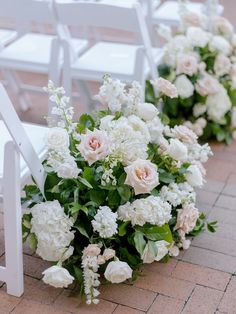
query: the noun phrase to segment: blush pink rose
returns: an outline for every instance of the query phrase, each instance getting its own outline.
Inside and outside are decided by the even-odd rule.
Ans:
[[[184,234],[188,234],[189,233],[195,228],[197,220],[199,217],[199,212],[197,208],[195,208],[194,204],[188,204],[183,206],[183,208],[178,210],[177,221],[175,228],[175,230],[181,230]]]
[[[152,79],[151,83],[157,90],[157,91],[162,93],[167,96],[171,98],[177,98],[178,96],[178,92],[176,86],[169,81],[165,79],[161,78],[159,78],[154,81]]]
[[[233,33],[234,32],[234,28],[232,24],[225,18],[221,16],[218,16],[214,18],[214,23],[213,23],[215,31],[220,35],[226,36],[230,37]]]
[[[216,57],[214,65],[214,70],[217,76],[222,76],[230,73],[231,67],[231,62],[229,58],[222,54],[220,54]]]
[[[76,146],[79,151],[86,161],[91,165],[97,161],[102,159],[106,157],[110,152],[110,140],[106,132],[100,130],[94,129],[94,131],[87,130],[87,132],[86,133],[81,135],[81,143]]]
[[[179,125],[181,126],[176,126],[172,129],[171,130],[171,136],[178,139],[183,142],[193,144],[197,142],[197,138],[198,138],[196,134],[191,130],[187,127],[183,125]]]
[[[90,244],[84,249],[83,254],[85,256],[91,256],[89,257],[98,256],[100,254],[101,250],[97,244]]]
[[[182,54],[178,57],[177,62],[177,74],[185,74],[191,76],[197,73],[198,69],[198,61],[196,57],[192,55]]]
[[[146,160],[139,159],[135,161],[130,165],[124,168],[125,171],[127,175],[126,179],[125,184],[129,185],[133,187],[135,192],[135,195],[149,193],[159,184],[159,176],[157,170],[157,166],[149,161],[147,160]]]
[[[201,96],[205,96],[215,94],[218,92],[220,87],[219,84],[218,80],[211,76],[212,75],[205,74],[202,78],[198,80],[195,86],[196,90]]]

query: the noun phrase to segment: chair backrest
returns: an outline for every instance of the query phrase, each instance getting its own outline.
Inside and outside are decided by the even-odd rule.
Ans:
[[[52,0],[0,0],[0,19],[4,19],[9,20],[15,24],[18,29],[25,29],[29,28],[29,25],[34,24],[44,24],[51,25],[55,26],[55,17],[53,13],[52,6]]]
[[[70,0],[55,0],[55,10],[57,17],[57,22],[66,25],[79,27],[90,27],[130,32],[138,35],[140,42],[139,42],[144,48],[146,56],[147,56],[153,79],[157,76],[155,64],[152,53],[152,47],[150,37],[145,18],[141,5],[132,1],[116,5],[116,1],[112,4],[104,2],[94,2]]]
[[[2,84],[0,84],[0,116],[2,117],[3,121],[11,136],[14,141],[16,146],[21,154],[30,170],[33,177],[36,182],[42,193],[44,193],[45,173],[43,166],[36,153],[27,135],[17,114]]]

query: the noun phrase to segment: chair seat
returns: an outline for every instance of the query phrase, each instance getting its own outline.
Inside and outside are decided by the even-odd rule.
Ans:
[[[154,23],[167,22],[170,24],[177,24],[180,22],[179,9],[178,1],[167,1],[160,5],[159,7],[153,14],[153,21]],[[198,13],[202,13],[204,9],[204,7],[202,3],[192,3],[194,2],[187,4],[187,8],[191,11]],[[222,14],[224,9],[222,5],[218,5],[218,14]]]
[[[15,31],[10,30],[6,29],[0,29],[0,47],[3,46],[7,45],[8,44],[12,41],[17,38],[17,32]]]
[[[41,160],[43,160],[45,156],[46,152],[45,141],[45,137],[48,130],[48,128],[43,126],[25,123],[23,123],[24,128],[37,154]],[[0,140],[0,195],[1,193],[1,188],[2,184],[1,183],[3,175],[4,148],[5,144],[10,140],[11,140],[11,137],[3,121],[0,121],[0,135],[1,133]],[[29,170],[25,162],[21,156],[20,160],[21,174],[21,180],[24,181],[29,174]]]
[[[0,66],[9,68],[13,68],[15,70],[28,71],[33,72],[48,73],[48,70],[50,62],[51,45],[53,40],[55,36],[36,33],[29,33],[24,35],[20,38],[4,49],[0,53]],[[82,52],[86,48],[88,44],[87,40],[73,39],[72,42],[73,48],[78,52]],[[62,52],[61,54],[61,63],[62,61]]]
[[[106,42],[99,42],[93,46],[88,50],[73,63],[71,67],[72,75],[75,78],[88,80],[101,81],[104,74],[105,73],[116,76],[117,78],[124,79],[134,76],[135,59],[137,50],[141,47],[140,46],[125,44],[114,43]],[[161,58],[162,49],[153,49],[153,53],[155,62],[158,63]],[[146,60],[145,69],[145,75],[148,76],[149,72],[149,66]]]

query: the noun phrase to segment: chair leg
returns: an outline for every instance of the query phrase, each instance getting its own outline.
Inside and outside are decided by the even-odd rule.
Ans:
[[[6,271],[6,275],[7,293],[19,297],[23,294],[24,289],[23,280],[23,259],[22,236],[22,231],[21,222],[22,218],[20,196],[20,159],[19,154],[16,150],[13,142],[8,142],[5,147],[4,165],[3,188],[3,198],[4,220],[5,249]]]

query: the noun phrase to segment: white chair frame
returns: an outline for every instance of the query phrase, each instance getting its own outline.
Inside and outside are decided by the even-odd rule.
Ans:
[[[117,4],[119,5],[103,3],[103,1],[95,3],[94,2],[78,1],[68,0],[70,1],[55,1],[55,8],[58,20],[62,25],[70,25],[78,27],[89,25],[95,28],[103,28],[114,29],[132,32],[137,35],[139,34],[140,43],[136,55],[135,69],[133,75],[122,74],[118,73],[109,73],[119,79],[124,80],[129,83],[132,81],[136,80],[140,82],[144,91],[145,85],[144,68],[145,57],[147,59],[150,71],[150,75],[153,79],[157,78],[157,72],[155,63],[152,52],[152,47],[150,38],[143,11],[139,3],[129,5],[127,4],[123,6],[119,3]],[[80,91],[81,96],[83,95],[86,102],[88,105],[88,99],[92,99],[85,83],[87,81],[95,81],[100,82],[104,73],[91,71],[83,74],[78,70],[77,74],[72,73],[72,67],[75,59],[70,52],[70,42],[65,38],[62,42],[64,50],[63,84],[68,95],[71,96],[72,79],[74,79],[79,82],[78,86],[83,87]],[[82,57],[79,54],[77,58]],[[121,16],[123,20],[119,20]]]
[[[2,84],[0,84],[0,113],[4,123],[12,138],[12,139],[5,144],[4,157],[3,178],[0,177],[0,187],[2,187],[2,194],[4,218],[5,253],[5,267],[0,266],[0,280],[6,282],[7,288],[7,293],[18,297],[22,295],[24,290],[23,277],[23,262],[21,218],[22,220],[21,203],[20,199],[21,195],[21,182],[25,180],[27,176],[31,173],[34,179],[43,194],[44,188],[44,184],[46,175],[41,162],[35,150],[32,145],[24,128],[16,113],[12,104]],[[28,167],[21,171],[20,164],[20,154],[24,158],[25,162]],[[46,149],[42,154],[43,155],[46,153]]]

